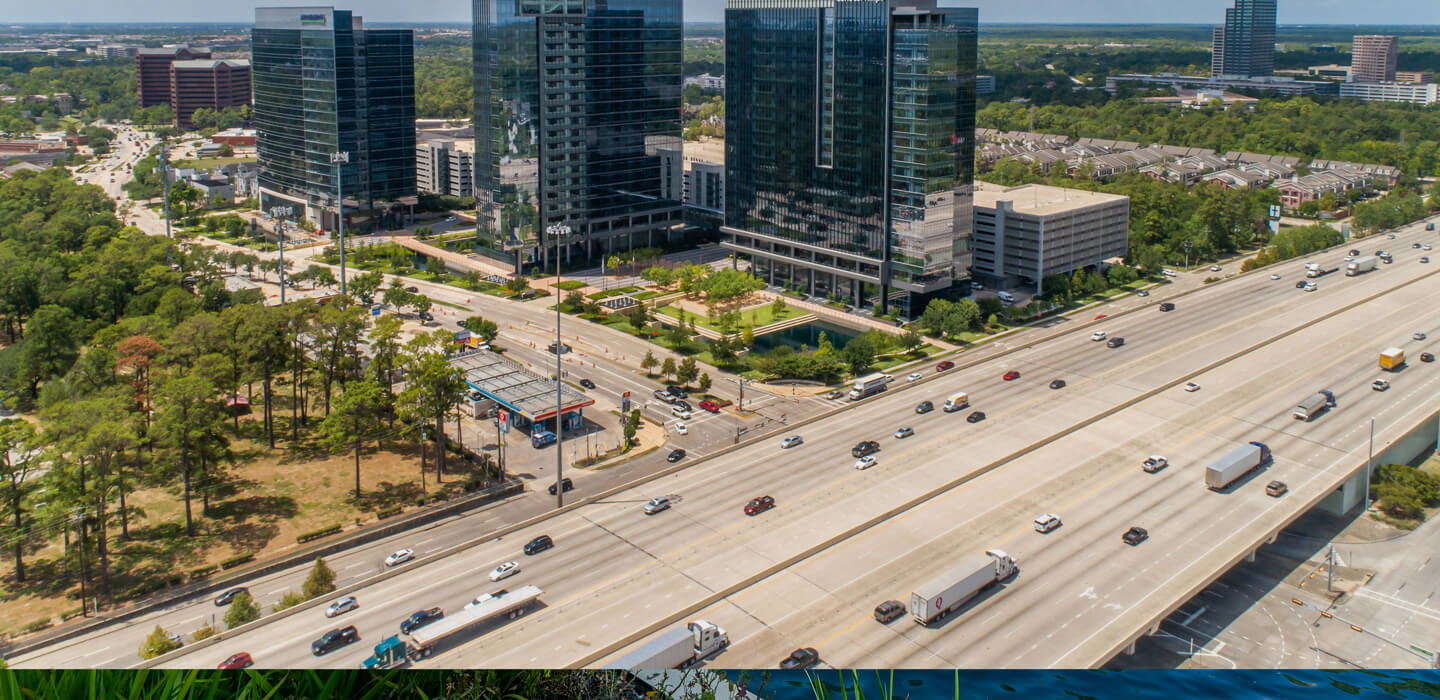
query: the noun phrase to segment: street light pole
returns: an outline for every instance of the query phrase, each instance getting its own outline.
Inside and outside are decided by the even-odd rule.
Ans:
[[[1372,417],[1370,424],[1369,448],[1368,453],[1365,476],[1365,490],[1362,499],[1362,505],[1368,510],[1370,490],[1371,473],[1373,469],[1373,456],[1374,434],[1375,419]]]
[[[160,152],[158,158],[162,172],[163,194],[164,203],[166,238],[172,238],[170,216],[169,186],[168,177],[168,160],[166,154],[167,143],[163,140],[160,145]]]
[[[337,229],[340,252],[340,291],[342,295],[346,294],[346,269],[345,244],[343,226],[343,176],[341,165],[349,162],[349,152],[345,151],[331,153],[331,162],[336,164],[337,192],[336,198],[337,210]]]
[[[292,207],[284,206],[275,206],[270,209],[271,216],[276,219],[277,223],[276,229],[278,242],[279,258],[280,299],[282,306],[285,302],[286,281],[285,276],[285,263],[283,255],[284,239],[283,241],[284,217],[290,215]]]
[[[560,288],[561,274],[560,249],[562,240],[570,234],[571,230],[569,226],[563,223],[557,223],[547,227],[546,231],[555,241],[556,297],[556,338],[555,342],[556,370],[555,378],[556,384],[556,485],[557,508],[563,507],[564,492],[563,485],[563,422],[562,371],[563,355],[562,350]]]

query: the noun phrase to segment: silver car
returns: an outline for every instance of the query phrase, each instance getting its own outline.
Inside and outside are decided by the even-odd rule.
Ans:
[[[325,613],[326,618],[330,618],[358,608],[358,599],[353,596],[346,596],[335,601],[326,608]]]
[[[803,440],[801,436],[797,435],[793,435],[787,437],[782,440],[781,445],[782,449],[787,449],[802,444]]]

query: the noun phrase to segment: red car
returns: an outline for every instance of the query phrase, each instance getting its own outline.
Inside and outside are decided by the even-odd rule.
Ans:
[[[756,515],[774,507],[775,503],[773,498],[767,495],[751,500],[744,508],[744,513],[749,516]]]
[[[218,669],[242,669],[247,668],[253,665],[253,659],[248,652],[240,652],[231,656],[217,666]]]
[[[954,362],[950,361],[944,361],[936,365],[936,372],[942,372],[951,369],[955,366]]]
[[[705,400],[698,403],[699,407],[704,410],[713,413],[717,413],[721,410],[719,406],[716,402],[709,400]]]
[[[1003,381],[1011,381],[1020,378],[1021,375],[1018,371],[1013,370],[1006,372],[1003,376]]]
[[[1101,320],[1107,317],[1107,314],[1100,314],[1096,316],[1095,315],[1094,320]]]

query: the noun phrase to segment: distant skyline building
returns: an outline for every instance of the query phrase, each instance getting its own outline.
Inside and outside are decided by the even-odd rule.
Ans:
[[[939,6],[932,0],[729,0],[726,11],[726,141],[723,246],[751,260],[755,273],[771,285],[797,287],[809,295],[835,296],[851,304],[906,316],[920,314],[928,300],[945,293],[970,274],[978,10]]]
[[[413,46],[413,31],[365,29],[361,16],[327,7],[258,8],[251,42],[261,211],[277,206],[293,206],[294,219],[305,218],[330,231],[335,227],[337,189],[343,189],[347,232],[353,224],[360,230],[397,227],[416,203],[416,137]],[[342,164],[343,188],[337,188],[336,166],[331,159],[335,152],[348,153],[348,163]]]
[[[1234,0],[1234,8],[1226,8],[1225,25],[1215,28],[1212,34],[1212,76],[1266,77],[1273,75],[1277,13],[1277,0]]]
[[[210,59],[212,54],[209,48],[175,45],[159,48],[138,48],[136,54],[137,107],[144,108],[171,103],[172,94],[171,79],[171,66],[175,61]]]
[[[171,62],[171,105],[176,126],[185,130],[193,128],[192,118],[195,111],[202,108],[218,111],[250,104],[251,98],[251,81],[250,62],[246,60],[191,59]]]
[[[1398,56],[1398,40],[1397,36],[1377,35],[1357,35],[1353,37],[1350,79],[1356,82],[1371,83],[1392,82],[1396,80],[1396,68]]]
[[[553,269],[552,255],[559,249],[567,262],[658,244],[682,232],[684,219],[682,203],[664,191],[660,149],[682,149],[682,0],[473,0],[475,171],[479,252],[521,270],[536,266]]]

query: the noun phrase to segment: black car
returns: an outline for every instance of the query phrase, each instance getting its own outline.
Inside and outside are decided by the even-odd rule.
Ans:
[[[1130,528],[1123,534],[1122,539],[1128,545],[1134,546],[1139,544],[1148,538],[1148,532],[1143,528],[1136,526]]]
[[[934,410],[934,404],[930,401],[924,401],[915,406],[915,412],[918,414],[924,414]]]
[[[680,399],[688,398],[688,392],[680,386],[672,385],[668,385],[665,389],[667,393]]]
[[[1158,307],[1161,312],[1167,312],[1175,310],[1175,303],[1165,302]]]
[[[404,634],[408,634],[427,625],[444,618],[444,610],[438,607],[434,607],[427,610],[421,610],[414,613],[405,620],[400,623],[400,631]]]
[[[547,535],[542,535],[533,539],[524,546],[523,550],[526,555],[533,555],[554,547],[553,539]]]
[[[876,620],[882,623],[887,623],[894,620],[903,615],[905,611],[905,607],[900,601],[894,600],[887,600],[874,608],[874,616]]]
[[[562,478],[561,483],[561,488],[565,491],[570,491],[574,489],[573,481],[569,478]],[[556,495],[556,487],[553,483],[547,488],[550,495]]]
[[[1299,289],[1303,289],[1306,286],[1307,282],[1302,280],[1303,281],[1299,281],[1295,284],[1295,288]]]
[[[248,593],[248,589],[244,587],[237,587],[226,591],[221,594],[214,600],[214,604],[218,606],[224,606],[228,605],[233,601],[235,597],[242,593]]]
[[[1057,379],[1052,381],[1049,385],[1049,389],[1059,389],[1063,388],[1067,385],[1065,381],[1061,379]]]
[[[558,345],[558,353],[557,352],[557,343],[550,343],[547,347],[547,351],[552,354],[564,354],[569,353],[571,350],[570,346],[562,343]]]
[[[1357,249],[1351,249],[1348,254],[1351,256],[1359,256],[1361,252]]]
[[[790,655],[780,662],[779,667],[782,670],[800,670],[807,669],[819,662],[819,658],[818,651],[813,648],[801,648],[793,651]]]
[[[1418,242],[1412,244],[1412,248],[1414,249],[1418,249],[1422,248],[1422,244]]]
[[[357,628],[353,625],[342,628],[331,630],[318,639],[312,642],[312,654],[316,656],[322,655],[360,640]]]
[[[967,416],[967,422],[972,423],[977,423],[986,419],[986,414],[982,411],[975,411]]]
[[[667,455],[667,462],[671,463],[675,463],[685,458],[686,454],[685,450],[677,448]]]
[[[430,321],[434,320],[433,315],[428,312],[420,312],[417,317],[424,321]]]
[[[1420,361],[1427,363],[1434,362],[1435,358],[1433,354],[1428,352],[1420,353]]]
[[[852,456],[858,458],[878,452],[880,447],[877,441],[863,441],[852,447]]]
[[[1124,338],[1120,337],[1111,337],[1107,342],[1107,348],[1117,348],[1123,346],[1125,342]]]
[[[413,286],[405,287],[405,291],[413,294],[419,292],[418,287]]]
[[[672,402],[672,406],[686,412],[693,411],[693,407],[686,401],[676,397]]]
[[[579,384],[584,388],[593,390],[597,388],[594,382],[588,379],[580,379]]]

